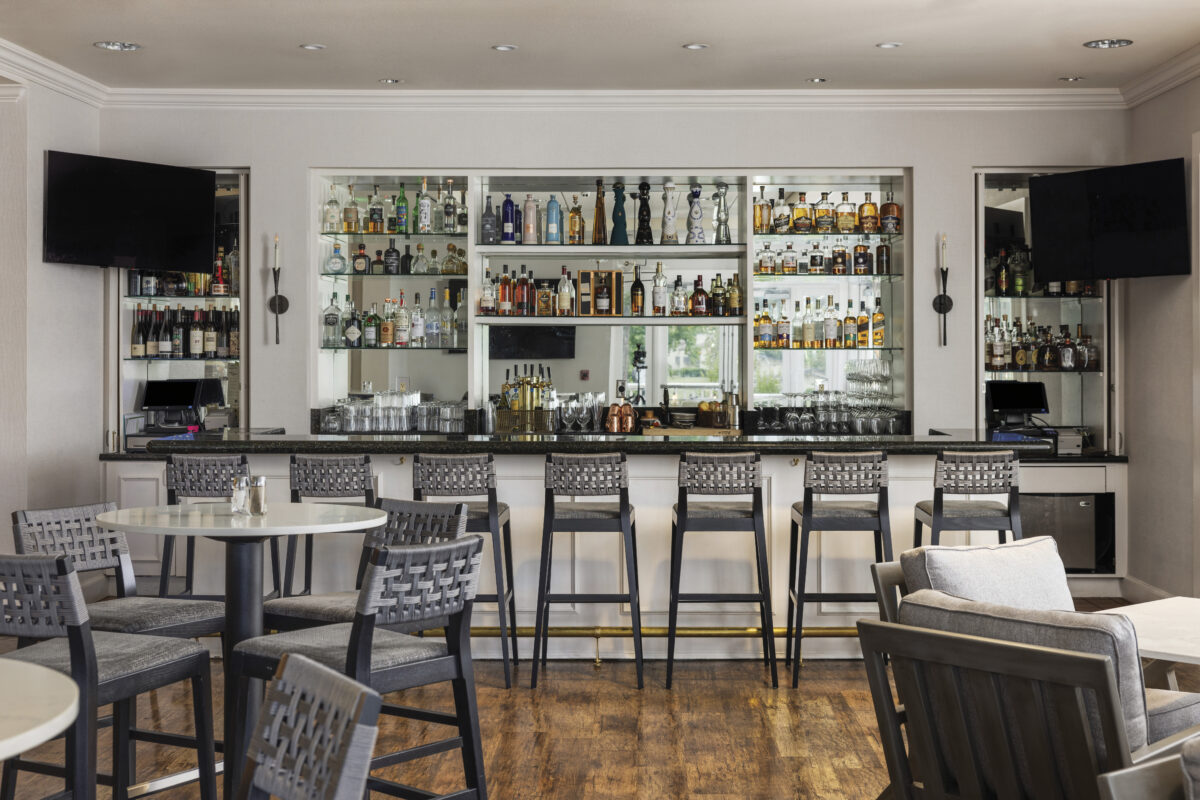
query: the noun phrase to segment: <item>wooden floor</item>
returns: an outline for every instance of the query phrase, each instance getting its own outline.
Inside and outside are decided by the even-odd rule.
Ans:
[[[499,662],[478,661],[476,671],[489,796],[495,800],[593,800],[701,798],[708,800],[779,800],[783,798],[875,798],[888,783],[862,662],[809,660],[802,668],[800,689],[772,689],[762,662],[677,662],[674,690],[664,690],[665,664],[647,662],[645,691],[637,691],[632,662],[552,662],[535,692],[528,689],[528,664],[516,668],[517,686],[506,692]],[[383,776],[438,792],[461,788],[461,763],[456,751],[381,772]],[[144,696],[139,705],[140,726],[190,732],[190,700],[184,683]],[[438,738],[437,726],[385,718],[382,723],[379,747],[392,749]],[[195,765],[185,751],[142,744],[139,749],[139,779]],[[396,694],[408,705],[452,709],[448,688],[435,687]],[[16,797],[40,798],[61,788],[61,781],[23,774]],[[1181,671],[1181,689],[1200,690],[1200,669]],[[110,736],[100,733],[100,769],[109,771]],[[62,744],[47,744],[29,755],[60,760]],[[1081,611],[1108,608],[1120,602],[1080,600]],[[192,787],[164,793],[165,798],[199,798]],[[214,697],[221,698],[220,662],[214,662]]]

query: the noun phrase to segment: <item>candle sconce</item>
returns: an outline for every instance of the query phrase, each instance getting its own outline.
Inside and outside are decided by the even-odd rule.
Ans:
[[[935,311],[940,317],[940,346],[947,347],[947,314],[953,307],[953,300],[947,293],[948,269],[946,261],[947,237],[943,233],[940,243],[940,265],[939,269],[941,290],[939,294],[933,299],[932,306]]]
[[[280,267],[272,267],[273,289],[273,294],[268,301],[268,308],[274,314],[275,322],[275,343],[280,345],[280,339],[279,316],[287,311],[289,307],[289,302],[287,298],[279,293],[279,287]]]

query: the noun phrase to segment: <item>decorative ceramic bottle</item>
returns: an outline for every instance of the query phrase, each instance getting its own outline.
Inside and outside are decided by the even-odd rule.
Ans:
[[[626,218],[624,206],[625,198],[625,188],[623,182],[614,182],[613,187],[613,200],[612,221],[613,225],[609,245],[629,245],[628,240]]]
[[[638,216],[638,225],[636,235],[636,245],[653,245],[653,239],[651,228],[651,214],[649,198],[650,184],[643,180],[639,185],[638,197],[639,201]]]
[[[694,183],[690,185],[687,242],[687,244],[705,244],[705,235],[703,225],[703,213],[700,198],[702,188],[700,184]]]
[[[678,193],[675,185],[672,181],[668,181],[664,184],[662,197],[664,202],[661,224],[660,244],[678,244],[678,234],[676,226],[676,212],[678,201]]]

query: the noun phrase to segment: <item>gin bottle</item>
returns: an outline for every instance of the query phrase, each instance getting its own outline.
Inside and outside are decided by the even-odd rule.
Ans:
[[[390,275],[396,275],[400,274],[400,264],[401,256],[395,245],[395,238],[390,238],[388,249],[383,252],[384,273]]]
[[[497,220],[492,204],[492,199],[490,195],[486,197],[484,213],[481,218],[481,244],[495,244],[497,240]]]
[[[380,234],[385,232],[385,216],[383,204],[379,197],[379,187],[375,184],[368,208],[368,216],[367,233]]]
[[[441,347],[440,332],[441,317],[437,302],[436,289],[431,287],[430,294],[429,307],[425,313],[425,346],[429,348],[436,348]]]
[[[341,244],[335,244],[333,248],[333,252],[326,261],[324,269],[324,273],[329,274],[344,274],[346,271],[346,261],[344,257],[341,253]]]
[[[394,347],[409,347],[413,319],[410,310],[404,306],[404,293],[402,289],[397,299],[397,307],[395,312]]]
[[[448,288],[444,290],[443,303],[441,310],[440,330],[442,335],[442,344],[446,347],[458,347],[457,338],[457,329],[455,323],[455,311],[451,304],[450,291]]]
[[[373,303],[370,308],[369,312],[364,316],[362,328],[363,334],[363,347],[368,348],[375,348],[379,346],[380,336],[380,329],[381,319],[378,314],[377,309],[377,305]]]
[[[453,234],[457,232],[458,210],[455,196],[453,190],[453,179],[447,179],[447,191],[442,205],[443,211],[443,229],[446,234]]]
[[[342,316],[342,330],[344,346],[348,348],[361,348],[362,338],[361,323],[348,293],[345,297],[345,309]]]
[[[428,234],[433,232],[433,197],[428,193],[427,186],[427,179],[422,177],[422,186],[417,205],[418,210],[417,215],[416,232],[422,234]]]
[[[342,209],[340,204],[336,198],[336,186],[331,184],[330,189],[330,197],[323,207],[323,220],[322,231],[325,233],[336,233],[341,232],[342,218]]]
[[[336,293],[334,293],[329,304],[322,313],[322,347],[339,347],[342,343],[340,322],[341,318],[341,310],[336,303]]]
[[[409,339],[411,347],[418,348],[424,348],[426,345],[426,332],[425,317],[420,304],[420,293],[414,294],[414,308],[412,308],[410,334]]]

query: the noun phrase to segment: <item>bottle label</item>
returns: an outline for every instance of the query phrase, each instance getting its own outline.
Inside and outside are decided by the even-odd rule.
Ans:
[[[569,312],[571,308],[571,297],[569,291],[559,291],[557,294],[557,307],[561,315],[565,315],[565,312]]]
[[[855,274],[868,274],[870,270],[869,265],[870,254],[865,252],[855,252],[853,255],[853,268]]]
[[[419,232],[423,233],[427,233],[431,231],[431,221],[432,211],[431,200],[427,197],[422,197],[420,202],[418,220]]]
[[[136,358],[142,358],[146,356],[146,350],[144,344],[139,344],[135,343],[131,345],[131,357]]]
[[[173,331],[171,343],[172,342],[171,351],[178,353],[182,356],[183,354],[183,348],[182,350],[183,342],[182,331],[178,330]]]
[[[229,354],[231,358],[237,358],[240,354],[240,333],[236,328],[230,331],[229,340]]]
[[[899,228],[900,224],[899,217],[894,215],[886,215],[881,218],[881,229],[883,233],[896,234],[900,232]]]
[[[358,341],[362,334],[357,325],[352,323],[346,327],[344,334],[347,341],[352,345]]]
[[[596,303],[596,309],[597,313],[606,314],[610,313],[611,307],[611,302],[609,297],[605,295],[597,296]]]
[[[395,331],[394,338],[396,346],[401,347],[405,347],[409,345],[410,329],[402,324],[396,326]]]
[[[399,251],[389,250],[384,254],[384,266],[387,274],[399,274],[400,260]]]
[[[512,310],[512,305],[511,301],[506,300],[499,303],[499,307],[502,313],[510,313]]]
[[[794,232],[804,234],[811,233],[813,226],[811,216],[799,216],[794,219],[792,225]]]
[[[154,357],[159,355],[158,340],[151,340],[146,342],[145,347],[145,353],[147,357]]]
[[[423,339],[425,335],[425,325],[423,319],[415,319],[412,324],[411,331],[410,340],[414,340],[419,341]]]
[[[227,346],[222,347],[219,343],[216,352],[218,358],[229,358],[229,351]]]
[[[205,352],[215,352],[217,343],[216,331],[205,331],[203,338],[203,344]]]
[[[652,291],[653,304],[655,308],[665,309],[667,306],[667,291],[665,287],[654,287]]]
[[[384,213],[382,207],[372,207],[369,212],[370,221],[372,225],[376,225],[382,228],[384,220]]]
[[[365,347],[378,347],[378,328],[373,325],[366,325],[363,338]]]
[[[874,233],[878,231],[880,222],[879,217],[872,215],[865,216],[860,216],[860,223],[863,233]]]
[[[397,204],[396,209],[396,225],[399,232],[407,232],[409,223],[408,216],[408,209],[407,204]]]
[[[330,312],[324,315],[324,326],[333,327],[337,325],[339,318],[337,313]]]
[[[204,342],[203,341],[203,333],[198,330],[191,332],[190,339],[190,354],[196,355],[202,352]]]
[[[548,235],[557,236],[558,232],[558,224],[555,222],[547,222],[547,231]]]
[[[159,356],[169,356],[172,351],[172,339],[160,339],[158,345]]]
[[[514,227],[513,223],[509,222],[505,222],[503,225],[503,234],[510,235],[514,233]]]

